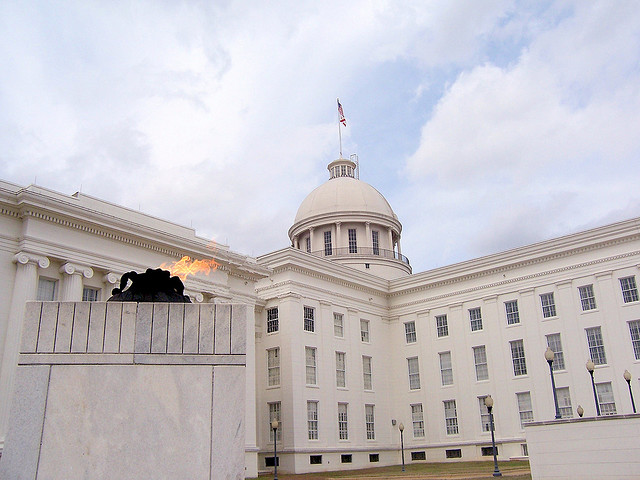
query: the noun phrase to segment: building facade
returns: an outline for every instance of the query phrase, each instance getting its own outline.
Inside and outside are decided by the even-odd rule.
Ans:
[[[500,459],[528,456],[523,425],[531,421],[554,419],[556,409],[545,351],[549,346],[555,353],[553,368],[560,416],[573,416],[580,404],[588,417],[595,414],[595,401],[603,414],[632,412],[624,370],[631,371],[633,390],[640,388],[640,305],[637,282],[640,259],[640,218],[631,220],[416,274],[401,250],[402,225],[387,201],[376,189],[355,177],[355,163],[342,158],[328,164],[330,178],[303,201],[289,231],[291,246],[253,259],[199,237],[190,229],[78,193],[69,197],[37,186],[23,187],[0,181],[0,442],[4,438],[25,300],[104,301],[123,272],[154,267],[183,258],[214,258],[221,265],[213,274],[188,277],[184,287],[195,302],[235,302],[249,305],[254,314],[247,329],[247,407],[245,411],[247,478],[273,467],[274,436],[278,444],[278,462],[282,470],[296,473],[399,464],[401,424],[407,462],[474,460],[491,456],[491,437],[484,397],[494,397],[495,431]],[[585,362],[593,359],[595,396]],[[280,421],[277,431],[270,428],[272,419]]]

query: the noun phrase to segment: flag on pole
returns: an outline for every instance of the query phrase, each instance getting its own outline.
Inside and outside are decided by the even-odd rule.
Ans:
[[[346,120],[344,114],[343,109],[339,101],[339,99],[337,99],[337,103],[339,115],[339,122],[342,123],[346,128]]]

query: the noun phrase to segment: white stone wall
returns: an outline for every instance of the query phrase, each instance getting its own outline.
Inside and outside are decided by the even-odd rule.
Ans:
[[[0,465],[0,477],[16,479],[149,478],[184,479],[241,479],[245,477],[245,381],[247,306],[231,304],[220,305],[120,303],[33,302],[27,305],[9,432]]]

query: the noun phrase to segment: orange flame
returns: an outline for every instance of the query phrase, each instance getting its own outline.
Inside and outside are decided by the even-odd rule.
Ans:
[[[209,274],[216,270],[220,265],[213,259],[193,260],[188,256],[183,256],[179,261],[175,261],[171,263],[163,263],[160,268],[170,271],[172,276],[178,276],[183,282],[188,275],[195,275],[199,273]]]

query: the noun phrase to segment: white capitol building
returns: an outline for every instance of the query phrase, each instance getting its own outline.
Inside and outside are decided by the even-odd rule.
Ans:
[[[633,412],[624,370],[632,373],[631,388],[640,392],[640,304],[636,279],[640,265],[640,219],[633,219],[429,271],[414,274],[401,248],[402,224],[380,192],[356,178],[355,162],[341,158],[329,164],[330,179],[310,193],[301,205],[289,232],[291,246],[253,259],[217,244],[212,252],[209,241],[187,228],[82,194],[65,195],[34,185],[23,187],[0,180],[0,446],[6,436],[25,301],[105,301],[123,272],[154,267],[183,257],[214,258],[221,266],[212,274],[187,278],[184,287],[195,303],[245,303],[253,314],[247,327],[246,442],[246,475],[251,478],[273,466],[273,433],[269,422],[278,419],[278,457],[281,470],[299,473],[400,463],[400,423],[404,426],[406,462],[471,460],[491,456],[491,438],[484,396],[493,396],[499,459],[527,457],[524,423],[555,418],[550,372],[544,354],[548,346],[555,352],[554,372],[560,415],[573,417],[579,404],[588,416],[595,416],[596,405],[586,361],[594,361],[595,396],[602,414]]]

